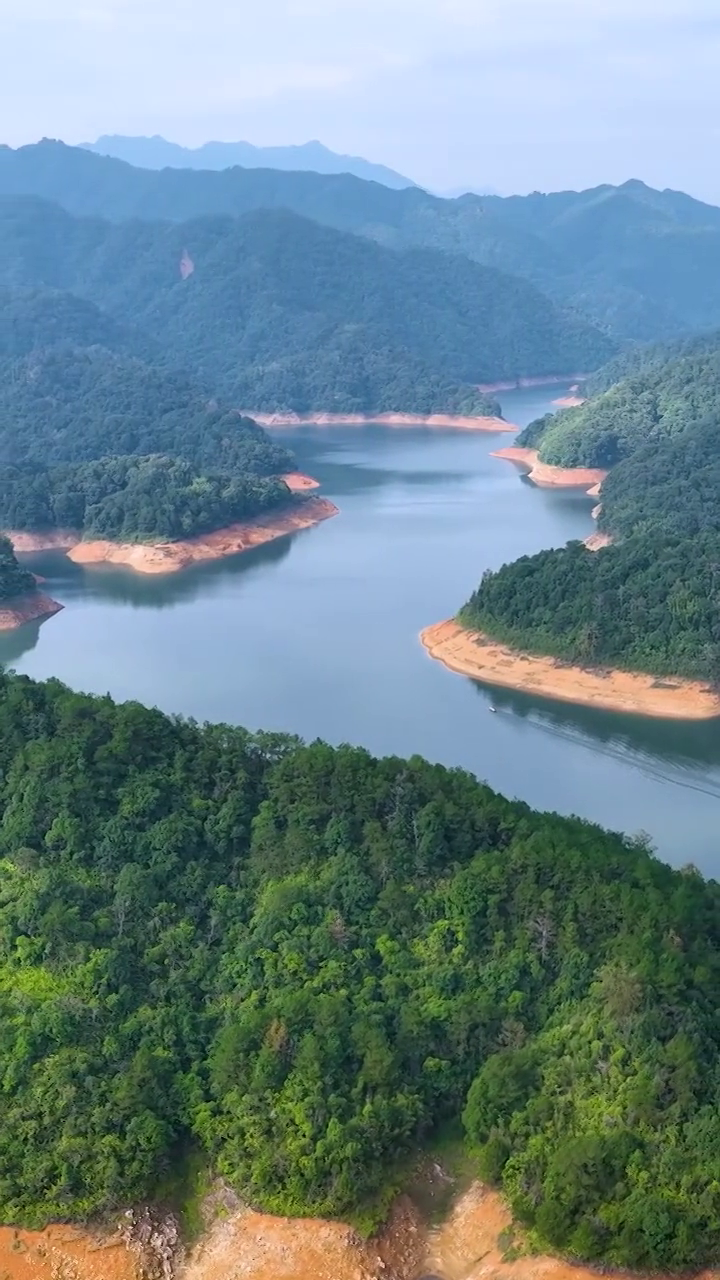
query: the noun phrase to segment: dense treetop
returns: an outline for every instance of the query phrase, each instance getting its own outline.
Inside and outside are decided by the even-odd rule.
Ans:
[[[514,647],[583,664],[616,666],[622,669],[706,679],[720,684],[720,542],[716,513],[714,529],[692,538],[663,531],[661,536],[637,534],[595,554],[579,542],[519,559],[486,576],[458,616],[463,625],[485,632]]]
[[[636,842],[504,800],[461,771],[287,739],[220,726],[200,727],[133,704],[75,695],[60,685],[0,677],[0,846],[3,887],[0,905],[0,1059],[4,1096],[0,1144],[0,1214],[10,1222],[83,1217],[147,1198],[197,1148],[250,1201],[280,1212],[346,1214],[380,1201],[400,1157],[461,1112],[480,1172],[503,1185],[513,1209],[545,1244],[612,1265],[666,1270],[699,1267],[716,1260],[720,1204],[713,1188],[720,1131],[717,992],[720,901],[716,884],[664,867]]]
[[[61,343],[16,359],[0,360],[0,462],[17,464],[85,461],[113,453],[119,455],[160,453],[182,458],[202,469],[269,475],[287,470],[293,459],[254,422],[208,400],[187,376],[101,346],[83,347]]]
[[[184,220],[218,214],[238,215],[260,209],[288,209],[329,226],[359,234],[396,248],[422,247],[443,250],[529,279],[562,305],[590,318],[623,339],[653,340],[720,325],[720,303],[715,285],[720,264],[720,210],[673,191],[655,191],[638,181],[584,191],[507,198],[470,195],[445,201],[417,188],[394,190],[352,176],[237,168],[216,172],[169,169],[153,172],[51,141],[16,150],[0,149],[0,195],[35,195],[60,202],[71,212],[121,220],[130,218]]]
[[[0,601],[4,601],[21,596],[36,590],[36,582],[33,574],[21,568],[18,564],[11,543],[7,537],[0,533]]]
[[[678,435],[662,442],[646,444],[616,466],[603,483],[599,528],[618,538],[639,532],[656,535],[667,532],[689,537],[708,530],[720,530],[720,417],[712,416],[687,428]]]
[[[252,213],[239,218],[210,216],[187,223],[127,222],[120,225],[72,216],[55,206],[27,199],[0,200],[0,269],[13,286],[62,288],[92,300],[121,322],[145,331],[177,363],[199,375],[209,390],[248,410],[413,411],[488,412],[496,407],[477,391],[475,384],[525,374],[571,373],[582,367],[595,367],[613,354],[613,343],[589,325],[565,316],[529,283],[456,257],[423,250],[401,253],[281,210]]]
[[[614,539],[611,546],[593,555],[580,544],[522,559],[487,576],[460,614],[460,620],[517,647],[578,662],[609,665],[660,674],[702,677],[720,683],[720,344],[716,335],[677,346],[637,352],[624,364],[615,361],[604,377],[632,370],[621,381],[592,396],[582,407],[548,415],[531,424],[519,438],[522,444],[539,447],[540,457],[550,463],[612,468],[602,485],[598,527]]]
[[[540,459],[554,465],[610,468],[642,447],[659,445],[703,421],[720,420],[720,340],[716,337],[700,344],[689,354],[676,355],[673,349],[664,360],[651,359],[647,365],[589,400],[581,407],[567,410],[534,423],[518,438],[520,443],[539,447]]]
[[[156,455],[148,457],[106,457],[96,461],[44,468],[35,463],[19,467],[7,466],[0,469],[0,527],[13,530],[46,530],[58,528],[77,531],[85,537],[120,541],[172,541],[222,528],[293,500],[284,481],[247,474],[202,473],[186,461]]]

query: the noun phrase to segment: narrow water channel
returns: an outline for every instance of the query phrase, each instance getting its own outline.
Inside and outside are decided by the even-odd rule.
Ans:
[[[710,875],[720,873],[720,722],[678,724],[619,715],[486,688],[444,669],[426,656],[417,639],[422,626],[451,615],[473,590],[485,568],[591,532],[591,501],[582,494],[535,489],[511,466],[488,456],[509,437],[457,431],[339,427],[291,429],[281,436],[295,450],[300,468],[316,476],[342,513],[332,521],[244,555],[163,579],[135,575],[118,567],[77,567],[61,555],[34,556],[28,562],[48,579],[46,590],[66,608],[49,622],[0,637],[0,661],[38,678],[56,676],[75,688],[139,700],[204,720],[223,720],[368,746],[374,753],[422,754],[433,760],[470,769],[497,789],[541,807],[582,815],[619,831],[649,831],[663,857],[677,865],[693,862]],[[543,412],[562,388],[507,393],[502,397],[505,416],[521,425]]]

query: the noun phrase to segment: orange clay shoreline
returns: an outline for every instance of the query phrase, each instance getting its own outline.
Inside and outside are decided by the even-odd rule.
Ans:
[[[541,462],[536,449],[517,447],[508,447],[492,452],[490,456],[510,461],[526,469],[529,479],[539,487],[583,487],[600,485],[609,472],[598,468],[562,468]]]
[[[585,399],[578,395],[570,395],[553,400],[553,405],[558,408],[567,408],[580,407],[585,403]]]
[[[38,592],[3,601],[0,605],[0,632],[13,630],[29,622],[46,620],[62,610],[63,606],[46,595]]]
[[[483,633],[465,628],[453,619],[424,628],[419,637],[428,654],[453,671],[482,682],[563,701],[615,711],[668,719],[701,720],[720,716],[720,695],[706,684],[676,677],[660,678],[648,674],[625,672],[621,670],[572,666],[557,659],[528,654],[494,641]]]
[[[326,498],[310,498],[293,508],[269,512],[256,519],[181,541],[150,544],[134,543],[117,543],[103,540],[83,541],[72,531],[53,531],[48,534],[9,531],[8,535],[17,553],[25,553],[57,549],[64,550],[73,562],[85,565],[106,563],[124,565],[140,573],[155,574],[176,572],[197,563],[214,560],[243,552],[291,533],[306,529],[338,514],[338,508]]]
[[[476,1182],[452,1197],[451,1207],[438,1223],[431,1226],[409,1195],[397,1199],[383,1228],[366,1241],[349,1224],[330,1220],[277,1217],[246,1208],[231,1194],[223,1198],[222,1209],[172,1271],[177,1280],[415,1280],[418,1276],[473,1280],[597,1280],[598,1272],[569,1261],[520,1249],[518,1258],[508,1258],[502,1238],[512,1226],[511,1215],[498,1193]],[[137,1280],[142,1275],[157,1274],[157,1259],[124,1241],[120,1233],[97,1235],[91,1229],[54,1224],[41,1232],[0,1226],[0,1272],[6,1280]],[[435,1166],[440,1189],[453,1181],[440,1166]],[[719,1280],[717,1271],[698,1274],[695,1280]],[[642,1280],[625,1271],[625,1280]],[[523,1233],[516,1227],[520,1245]]]
[[[492,432],[514,432],[519,429],[498,416],[467,416],[447,414],[420,415],[407,413],[352,414],[318,413],[299,415],[295,413],[260,413],[245,409],[242,414],[252,418],[260,425],[267,428],[311,425],[316,426],[351,426],[374,425],[401,427],[425,426],[435,428],[450,428]]]

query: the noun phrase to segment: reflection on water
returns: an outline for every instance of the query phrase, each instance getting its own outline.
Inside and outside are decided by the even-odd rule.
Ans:
[[[0,636],[0,660],[39,678],[54,674],[72,686],[156,704],[169,711],[365,745],[375,753],[419,754],[472,771],[506,794],[519,796],[537,807],[577,813],[618,830],[649,830],[667,860],[719,873],[720,722],[676,723],[619,715],[483,686],[453,674],[428,658],[417,640],[423,626],[451,615],[476,586],[484,569],[591,532],[591,501],[583,492],[538,490],[508,463],[489,457],[508,437],[463,432],[332,427],[295,429],[277,433],[296,452],[299,468],[317,477],[342,514],[320,525],[235,557],[164,577],[137,575],[118,567],[81,568],[58,554],[31,557],[30,566],[48,580],[44,589],[67,607],[48,623]],[[522,424],[545,410],[552,393],[525,392],[505,396],[506,417]]]
[[[645,775],[662,782],[685,787],[720,799],[720,726],[716,720],[692,722],[656,720],[634,715],[621,715],[605,710],[586,707],[467,680],[484,702],[494,707],[497,713],[505,713],[529,723],[557,741],[562,741],[579,750],[588,750],[642,770]],[[705,779],[697,767],[703,766],[709,771]]]

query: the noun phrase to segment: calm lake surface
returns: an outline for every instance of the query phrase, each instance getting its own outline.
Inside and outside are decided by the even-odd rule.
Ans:
[[[677,866],[692,861],[708,874],[720,876],[720,722],[677,724],[608,713],[488,688],[448,671],[427,657],[417,640],[421,627],[452,615],[475,588],[484,569],[592,532],[591,501],[582,494],[534,489],[510,464],[489,457],[491,450],[513,442],[510,436],[448,431],[352,427],[294,429],[278,435],[296,452],[299,468],[317,477],[342,513],[332,521],[240,556],[163,579],[143,577],[115,567],[83,569],[57,554],[23,558],[47,579],[46,591],[66,608],[43,626],[32,625],[0,638],[0,661],[36,678],[56,676],[74,688],[134,699],[206,720],[221,720],[367,746],[375,753],[421,754],[434,761],[466,767],[507,795],[520,797],[534,806],[583,815],[615,830],[649,832],[662,856]],[[502,395],[504,415],[521,426],[545,411],[562,387]]]

